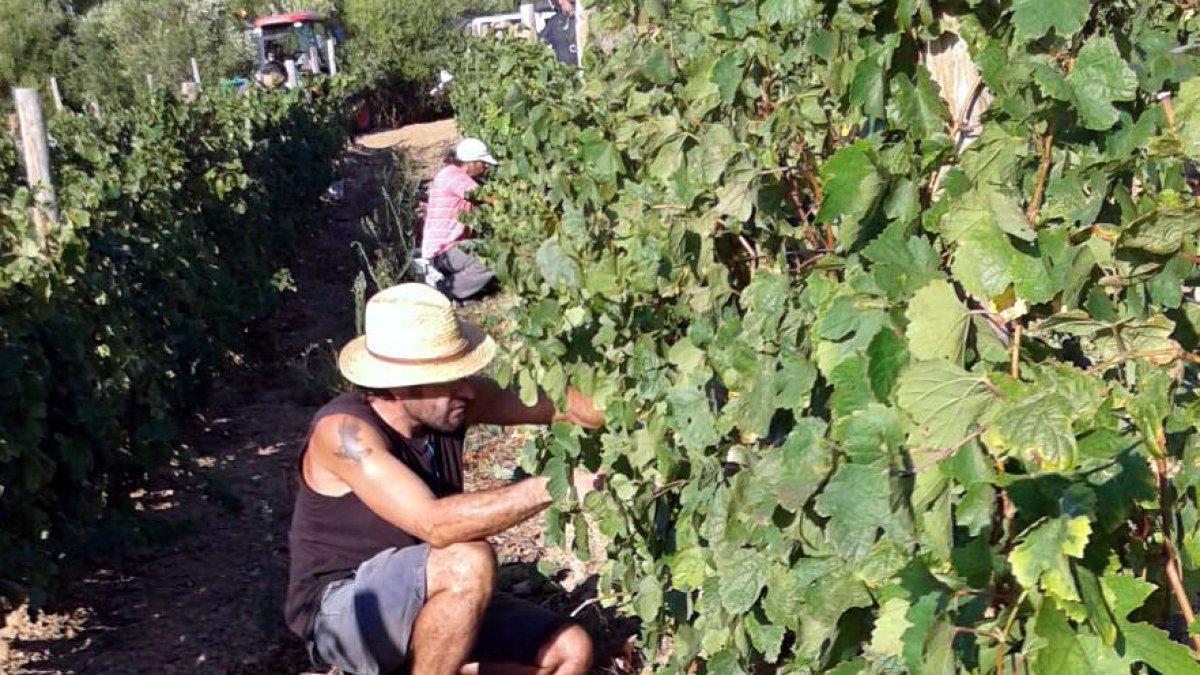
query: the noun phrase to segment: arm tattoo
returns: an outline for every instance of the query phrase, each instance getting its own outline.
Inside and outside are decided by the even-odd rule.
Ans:
[[[337,457],[348,459],[360,464],[362,460],[371,454],[373,450],[359,438],[357,425],[345,419],[340,424],[338,429],[339,445],[334,453]]]

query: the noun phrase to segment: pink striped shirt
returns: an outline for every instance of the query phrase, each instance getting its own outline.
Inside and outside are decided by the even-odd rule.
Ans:
[[[468,192],[478,186],[477,182],[460,167],[452,164],[443,167],[436,175],[430,187],[423,233],[421,252],[423,258],[430,259],[450,248],[459,241],[470,237],[470,233],[466,226],[458,220],[459,213],[472,210],[473,205],[465,198]]]

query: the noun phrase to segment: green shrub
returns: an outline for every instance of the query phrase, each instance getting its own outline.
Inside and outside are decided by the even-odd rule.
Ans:
[[[513,11],[514,3],[504,0],[453,0],[431,3],[414,0],[344,0],[342,18],[347,31],[347,61],[355,78],[372,93],[373,105],[385,124],[396,125],[448,112],[445,99],[429,97],[438,71],[449,67],[466,44],[464,31],[453,22],[465,14]]]
[[[5,99],[10,88],[14,86],[46,86],[45,78],[56,65],[63,65],[68,55],[64,48],[64,40],[69,36],[71,15],[58,0],[0,0],[0,57],[0,91],[5,92]]]
[[[54,177],[63,219],[51,232],[49,253],[39,251],[24,209],[30,198],[24,187],[0,192],[0,518],[0,577],[43,586],[54,579],[52,560],[72,561],[70,541],[98,519],[118,513],[131,488],[165,467],[176,454],[177,419],[200,403],[213,377],[242,342],[247,322],[269,310],[277,293],[274,281],[300,235],[314,220],[314,205],[332,177],[331,162],[344,143],[344,111],[336,94],[306,103],[302,93],[251,92],[244,96],[207,96],[191,106],[165,95],[146,97],[131,108],[107,110],[101,120],[69,113],[52,119]],[[12,154],[0,148],[0,168]]]
[[[205,84],[214,88],[222,78],[250,75],[253,56],[242,22],[224,0],[105,0],[78,18],[72,37],[73,63],[69,73],[59,73],[65,96],[80,109],[90,101],[120,104],[145,87],[145,76],[150,73],[158,87],[175,88],[179,82],[192,80],[190,58],[196,58]]]

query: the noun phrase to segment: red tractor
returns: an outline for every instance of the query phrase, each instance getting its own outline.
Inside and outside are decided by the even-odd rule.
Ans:
[[[327,42],[331,40],[336,44],[340,42],[339,35],[330,27],[322,16],[312,11],[293,12],[267,15],[254,20],[250,35],[256,56],[256,62],[260,67],[270,61],[282,63],[287,60],[294,60],[301,71],[328,73],[327,52]]]
[[[330,74],[329,50],[331,42],[335,47],[343,42],[343,33],[341,28],[316,12],[306,10],[271,14],[254,19],[248,35],[255,51],[256,70],[261,70],[273,62],[283,64],[288,60],[294,60],[298,73],[319,73]],[[367,103],[356,96],[351,96],[355,112],[353,125],[356,131],[367,131],[372,125],[372,116]]]

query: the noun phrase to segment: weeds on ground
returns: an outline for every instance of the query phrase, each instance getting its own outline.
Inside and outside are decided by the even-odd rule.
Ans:
[[[354,297],[360,332],[365,299],[373,291],[414,279],[413,263],[421,222],[420,204],[422,199],[420,182],[415,176],[415,165],[403,151],[393,149],[392,160],[381,176],[381,199],[373,211],[360,220],[359,238],[351,244],[355,251],[361,267],[352,290]]]
[[[286,365],[286,372],[291,385],[290,390],[298,402],[304,405],[317,405],[327,401],[344,390],[346,385],[339,372],[337,364],[337,349],[331,339],[321,342],[309,344],[301,354],[289,360]]]

